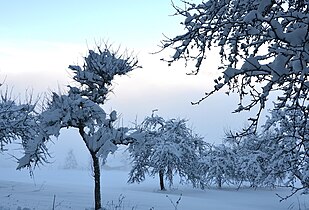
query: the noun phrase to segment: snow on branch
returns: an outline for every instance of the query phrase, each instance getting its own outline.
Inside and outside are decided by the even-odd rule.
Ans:
[[[91,100],[99,104],[103,104],[110,89],[109,89],[112,84],[112,81],[116,75],[124,75],[133,70],[140,67],[138,64],[138,60],[127,52],[121,54],[117,51],[112,51],[109,46],[105,45],[105,49],[101,49],[98,45],[96,51],[92,50],[89,50],[89,54],[84,58],[84,62],[83,66],[75,65],[70,65],[69,67],[74,73],[73,79],[80,84],[80,87],[72,89],[84,96],[88,97]]]
[[[195,63],[193,73],[198,74],[207,59],[207,55],[215,48],[220,48],[221,65],[217,67],[223,74],[216,79],[213,90],[205,93],[205,96],[192,104],[198,104],[216,92],[227,88],[226,94],[236,92],[239,96],[239,105],[235,112],[250,110],[254,107],[259,107],[256,118],[251,118],[254,127],[256,127],[261,111],[265,108],[265,104],[269,97],[270,93],[275,91],[280,96],[275,102],[275,108],[280,109],[289,104],[308,104],[309,86],[308,76],[309,72],[309,2],[298,0],[289,1],[255,0],[242,0],[222,1],[210,0],[197,4],[186,2],[186,9],[175,6],[176,15],[183,16],[184,21],[180,24],[184,25],[185,32],[172,38],[168,38],[162,41],[162,50],[169,48],[175,50],[169,59],[165,59],[170,64],[180,59]]]
[[[5,150],[5,146],[13,141],[17,139],[24,138],[28,138],[31,134],[29,129],[35,122],[35,105],[28,103],[22,104],[18,104],[14,101],[2,95],[0,103],[0,152]]]

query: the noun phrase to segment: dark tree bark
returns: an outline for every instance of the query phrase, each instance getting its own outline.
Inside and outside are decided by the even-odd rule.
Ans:
[[[222,188],[222,178],[220,174],[219,176],[217,176],[216,180],[217,178],[217,182],[218,188]]]
[[[91,155],[93,167],[93,173],[95,184],[94,194],[95,196],[95,210],[100,210],[102,206],[101,204],[101,200],[100,183],[100,164],[99,159],[96,154],[97,154],[97,151],[92,151],[88,146],[85,135],[84,128],[85,127],[82,122],[81,122],[78,128],[79,128],[79,132],[83,139],[87,147],[87,148]]]
[[[162,170],[160,170],[159,173],[160,185],[160,189],[163,190],[161,191],[166,190],[164,184],[164,171]]]
[[[95,152],[90,152],[91,154],[92,159],[93,163],[93,174],[95,182],[95,187],[94,191],[95,197],[95,210],[100,210],[101,208],[101,200],[100,183],[100,167],[99,158],[97,157]]]

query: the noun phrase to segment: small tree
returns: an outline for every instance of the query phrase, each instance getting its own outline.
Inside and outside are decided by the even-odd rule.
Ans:
[[[204,145],[203,139],[194,134],[192,130],[187,127],[186,120],[178,119],[164,120],[163,118],[153,114],[151,117],[147,117],[138,128],[139,132],[143,133],[144,137],[129,145],[129,150],[133,159],[133,165],[129,174],[129,178],[128,182],[132,183],[136,182],[140,182],[144,180],[146,174],[154,175],[158,174],[160,182],[160,189],[165,191],[164,179],[168,180],[170,185],[172,185],[174,173],[177,173],[184,180],[189,181],[196,187],[199,183],[199,178],[194,167],[199,159],[199,153],[202,149]]]
[[[240,181],[240,185],[244,181],[249,182],[251,187],[266,186],[271,186],[271,187],[275,186],[278,176],[272,178],[276,179],[268,179],[269,174],[270,172],[269,168],[270,164],[269,160],[273,151],[269,148],[270,144],[266,144],[269,143],[264,141],[263,137],[255,134],[250,134],[250,135],[243,137],[241,141],[234,149],[237,155],[235,172],[236,178]]]
[[[73,149],[70,149],[68,152],[66,157],[65,160],[63,168],[66,169],[76,169],[78,165],[76,158],[74,154]]]
[[[111,51],[109,46],[105,46],[103,50],[98,46],[96,51],[90,50],[88,56],[84,58],[84,62],[83,66],[68,66],[74,73],[73,79],[78,83],[76,87],[69,86],[69,90],[68,94],[59,95],[53,92],[52,98],[47,105],[45,110],[40,114],[38,121],[40,131],[28,140],[23,138],[25,153],[23,157],[19,159],[18,169],[25,167],[29,167],[45,160],[41,156],[47,153],[45,143],[49,140],[50,136],[59,136],[59,132],[61,128],[77,128],[92,158],[95,187],[94,193],[95,195],[95,210],[101,209],[100,176],[100,158],[104,161],[109,153],[117,150],[117,144],[128,144],[128,138],[125,138],[125,134],[128,130],[125,128],[115,128],[114,124],[117,119],[117,114],[115,110],[108,114],[101,107],[104,103],[110,90],[113,78],[117,75],[124,75],[138,67],[136,59],[124,54],[117,55],[118,52]]]
[[[223,144],[216,146],[212,145],[204,152],[202,157],[199,161],[198,168],[199,174],[200,172],[202,186],[207,185],[216,184],[220,189],[224,183],[233,183],[235,180],[236,167],[237,155],[232,149]]]

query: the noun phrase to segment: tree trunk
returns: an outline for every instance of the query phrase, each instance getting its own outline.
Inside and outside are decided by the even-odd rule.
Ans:
[[[91,155],[93,163],[93,169],[95,184],[94,195],[95,193],[95,210],[100,210],[101,208],[101,200],[100,183],[100,167],[99,158],[97,157],[95,152],[91,152]]]
[[[222,178],[220,174],[218,177],[217,175],[217,180],[218,188],[222,188]]]
[[[86,140],[86,136],[84,130],[85,127],[83,123],[81,121],[80,124],[78,128],[79,130],[79,132],[83,139],[87,147],[87,148],[91,155],[93,164],[93,173],[95,184],[94,194],[95,196],[95,210],[100,210],[102,206],[101,205],[101,201],[100,182],[100,166],[99,159],[96,155],[97,152],[92,151],[89,147]]]
[[[160,170],[159,173],[160,184],[160,188],[162,191],[165,190],[164,181],[164,171],[162,170]]]

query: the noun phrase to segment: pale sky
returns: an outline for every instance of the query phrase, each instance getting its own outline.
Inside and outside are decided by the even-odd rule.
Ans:
[[[237,97],[232,98],[220,93],[212,97],[198,106],[192,106],[189,102],[197,100],[203,96],[204,92],[212,87],[215,77],[218,58],[211,55],[205,68],[199,76],[187,76],[185,72],[190,72],[190,69],[185,69],[183,63],[178,63],[170,67],[159,59],[163,57],[168,58],[168,52],[153,55],[149,53],[159,50],[160,40],[164,39],[163,34],[172,37],[182,32],[181,17],[170,16],[174,13],[170,0],[149,1],[143,0],[96,0],[86,1],[72,0],[36,1],[32,0],[22,1],[14,1],[0,0],[0,79],[5,79],[5,84],[14,88],[14,95],[23,95],[26,89],[33,90],[34,94],[51,91],[63,90],[68,83],[70,76],[67,67],[71,64],[82,64],[82,56],[100,40],[107,40],[117,48],[119,44],[123,49],[127,48],[135,53],[143,68],[131,73],[127,76],[115,80],[114,93],[110,98],[105,107],[106,111],[116,110],[121,114],[123,123],[127,125],[137,118],[139,122],[154,109],[159,109],[158,114],[166,118],[187,118],[196,132],[205,137],[206,141],[220,143],[224,134],[224,129],[239,128],[244,125],[247,114],[241,115],[230,114],[237,105]],[[179,0],[173,0],[176,5],[184,6]]]

